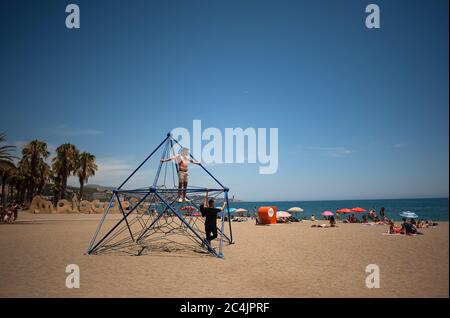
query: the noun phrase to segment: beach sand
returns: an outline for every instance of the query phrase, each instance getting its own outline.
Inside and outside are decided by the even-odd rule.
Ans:
[[[113,255],[84,255],[101,215],[63,214],[38,215],[22,212],[16,224],[0,224],[0,297],[449,297],[449,228],[447,222],[442,222],[434,229],[421,229],[424,235],[411,237],[382,235],[388,226],[352,224],[338,224],[337,228],[311,228],[311,221],[256,227],[253,222],[233,223],[233,233],[236,244],[224,246],[225,259],[218,259],[208,255],[173,252],[135,256]],[[79,264],[81,285],[79,289],[68,289],[65,285],[66,275],[65,269],[68,264]],[[365,270],[368,264],[377,264],[380,270],[380,288],[368,289],[365,283],[367,274]]]

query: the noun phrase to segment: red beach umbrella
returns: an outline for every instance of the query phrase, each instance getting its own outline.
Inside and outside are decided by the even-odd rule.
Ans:
[[[356,208],[352,208],[351,211],[351,212],[360,213],[366,212],[366,210],[362,208],[358,207],[354,207]]]
[[[347,208],[342,208],[344,209],[340,209],[335,212],[346,214],[347,213],[352,213],[353,211],[351,209]]]

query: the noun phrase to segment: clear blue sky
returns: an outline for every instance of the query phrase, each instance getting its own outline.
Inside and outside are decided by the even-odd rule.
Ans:
[[[65,7],[70,1],[4,1],[0,7],[0,31],[2,46],[0,53],[0,130],[6,133],[10,142],[18,145],[35,138],[46,140],[52,149],[63,142],[71,142],[97,156],[100,168],[92,183],[115,186],[173,127],[192,127],[192,119],[201,119],[204,127],[279,127],[279,169],[275,175],[260,175],[256,164],[213,166],[212,170],[230,187],[237,198],[252,200],[299,200],[373,198],[448,197],[449,187],[448,1],[299,1],[233,0],[173,1],[75,1],[81,8],[81,30],[68,30],[65,26]],[[365,29],[365,5],[376,2],[381,8],[381,30]]]

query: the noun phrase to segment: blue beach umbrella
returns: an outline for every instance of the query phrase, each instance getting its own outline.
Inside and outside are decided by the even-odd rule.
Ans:
[[[418,215],[416,213],[409,211],[404,211],[400,213],[400,216],[406,218],[415,219],[413,218],[418,218]]]
[[[229,211],[232,212],[236,211],[236,208],[229,208]],[[221,206],[216,206],[217,209],[221,209],[223,207]],[[227,211],[227,208],[225,207],[224,211]]]

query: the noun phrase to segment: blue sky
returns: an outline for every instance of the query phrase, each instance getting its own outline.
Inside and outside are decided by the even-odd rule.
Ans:
[[[372,1],[381,7],[381,29],[369,30],[364,25],[366,1],[269,1],[265,0],[177,1],[98,1],[75,1],[81,8],[81,29],[69,31],[65,26],[67,1],[18,1],[2,3],[0,13],[0,33],[2,40],[0,55],[0,130],[6,133],[10,142],[18,145],[35,138],[47,141],[51,150],[62,142],[72,142],[82,150],[96,155],[100,168],[92,183],[115,186],[157,145],[173,127],[191,128],[193,119],[201,119],[203,127],[279,128],[279,169],[275,175],[260,175],[256,164],[215,165],[210,169],[230,187],[236,198],[251,200],[305,200],[373,198],[447,197],[449,190],[448,1]]]

